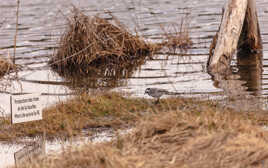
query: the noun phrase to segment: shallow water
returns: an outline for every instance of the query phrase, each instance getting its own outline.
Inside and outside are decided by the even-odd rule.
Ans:
[[[59,154],[70,149],[77,149],[84,145],[89,143],[94,144],[98,143],[111,141],[112,139],[116,138],[117,134],[116,132],[111,129],[97,129],[93,130],[90,130],[95,132],[94,134],[89,136],[87,135],[88,131],[89,130],[83,130],[82,132],[82,136],[78,137],[72,139],[67,141],[65,140],[45,141],[44,146],[45,144],[44,153],[47,155],[52,155]],[[14,154],[18,151],[22,149],[29,144],[35,142],[39,142],[41,138],[34,138],[36,139],[29,138],[19,139],[17,143],[1,143],[0,141],[0,168],[4,167],[11,166],[15,164]],[[124,135],[132,131],[131,129],[126,129],[128,130],[123,130],[119,132],[119,135]]]
[[[55,1],[49,0],[45,1],[37,0],[33,2],[22,1],[20,7],[18,39],[17,40],[16,63],[22,65],[24,70],[18,73],[18,81],[8,81],[2,80],[2,84],[6,82],[13,85],[4,88],[0,98],[1,100],[1,107],[5,109],[6,113],[9,113],[9,97],[10,93],[39,93],[43,95],[45,106],[67,98],[66,94],[70,94],[74,91],[65,85],[67,82],[56,73],[50,70],[47,64],[49,56],[52,55],[57,45],[58,40],[65,27],[66,18],[70,13],[72,4],[80,8],[88,15],[93,15],[101,12],[101,16],[109,18],[105,11],[109,11],[118,18],[133,32],[135,28],[149,41],[161,41],[163,38],[163,32],[160,25],[167,25],[173,22],[178,23],[187,13],[190,21],[190,35],[194,43],[192,47],[182,56],[178,50],[175,55],[169,55],[166,61],[167,55],[165,51],[155,54],[154,60],[149,60],[141,67],[139,71],[134,71],[128,79],[122,79],[114,89],[133,93],[133,96],[143,97],[144,90],[148,87],[155,87],[164,88],[174,92],[185,93],[192,95],[206,95],[207,97],[224,93],[224,89],[215,87],[214,82],[208,74],[204,71],[204,67],[208,58],[209,46],[213,36],[216,32],[220,22],[222,9],[224,2],[219,0],[213,1],[203,1],[195,0],[189,1],[183,0],[177,1],[165,0],[146,0],[140,1],[128,0],[114,1],[116,0],[93,1],[89,2],[84,0],[74,1],[75,0],[64,1],[63,0]],[[16,1],[1,1],[0,6],[3,23],[0,30],[0,54],[4,57],[12,57],[13,53],[15,25]],[[266,7],[268,3],[263,0],[257,1],[259,19],[263,43],[263,72],[261,78],[261,83],[258,95],[263,96],[267,95],[267,67],[268,59],[266,45],[267,47],[268,8]],[[93,86],[85,82],[82,86]],[[90,82],[91,78],[86,81]]]
[[[149,60],[136,71],[127,79],[122,79],[116,87],[107,87],[110,89],[128,92],[133,94],[133,96],[144,97],[144,90],[149,87],[163,88],[173,92],[181,93],[185,93],[185,96],[203,96],[207,98],[220,98],[229,96],[231,86],[239,89],[239,94],[250,95],[254,95],[264,99],[268,93],[268,1],[264,0],[257,0],[257,4],[263,47],[262,74],[258,77],[253,74],[249,77],[248,72],[239,67],[235,66],[235,59],[233,68],[238,70],[240,77],[233,80],[222,82],[218,85],[204,69],[208,58],[209,48],[213,36],[216,32],[220,23],[222,8],[225,2],[220,0],[215,0],[211,1],[205,0],[180,0],[176,1],[168,0],[105,0],[101,1],[93,0],[89,1],[85,0],[45,0],[47,1],[39,0],[31,1],[21,0],[16,56],[16,63],[22,65],[24,70],[18,73],[18,80],[14,80],[2,79],[1,83],[0,106],[4,114],[9,114],[9,97],[11,93],[38,93],[42,94],[44,107],[70,97],[74,91],[72,87],[68,87],[69,82],[62,78],[56,73],[52,71],[47,64],[49,58],[53,53],[57,46],[58,40],[65,27],[66,18],[70,13],[72,4],[82,9],[86,14],[91,15],[99,13],[104,17],[110,18],[104,11],[107,10],[117,17],[133,32],[135,28],[146,40],[156,42],[161,41],[163,37],[163,33],[160,25],[170,24],[171,22],[180,23],[180,21],[188,12],[190,20],[190,35],[194,43],[192,47],[182,56],[178,50],[176,54],[170,54],[166,60],[168,54],[164,51],[157,53],[153,60]],[[9,58],[13,56],[15,25],[16,1],[0,1],[0,15],[1,13],[0,26],[0,56]],[[3,149],[2,151],[14,152],[19,147],[14,146]],[[83,88],[89,86],[88,82],[93,82],[88,78],[86,83],[82,83]],[[263,99],[261,107],[267,109],[266,101]],[[0,168],[1,164],[2,156],[0,159]],[[236,104],[232,105],[237,108]]]

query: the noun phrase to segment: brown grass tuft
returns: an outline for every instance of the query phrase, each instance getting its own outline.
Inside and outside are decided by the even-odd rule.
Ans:
[[[178,47],[181,50],[186,50],[193,44],[189,36],[189,25],[186,18],[182,20],[180,24],[175,23],[163,30],[165,35],[164,42],[155,44],[145,42],[138,34],[134,35],[130,34],[126,27],[114,16],[110,13],[112,17],[112,21],[108,21],[98,16],[86,16],[76,8],[74,8],[72,17],[68,18],[68,25],[66,30],[60,40],[59,47],[50,60],[50,65],[62,76],[69,81],[78,83],[75,77],[84,78],[89,77],[91,82],[89,86],[97,87],[102,86],[116,86],[120,85],[120,79],[128,77],[145,62],[148,56],[152,56],[154,52],[166,47],[175,51]]]
[[[166,47],[171,51],[176,52],[176,49],[179,49],[182,53],[182,51],[186,51],[193,43],[190,37],[189,32],[189,18],[185,17],[186,18],[182,18],[180,23],[172,23],[165,27],[161,27],[165,37],[165,41],[161,45]]]
[[[14,65],[6,60],[1,58],[0,59],[0,77],[4,76],[5,74],[15,69],[15,65]]]
[[[71,72],[75,71],[81,73],[81,72],[88,73],[93,71],[95,73],[99,69],[105,69],[123,69],[131,65],[140,64],[135,62],[137,60],[142,59],[144,60],[146,55],[150,55],[154,49],[153,45],[148,44],[137,35],[131,35],[123,25],[113,16],[115,23],[114,25],[108,21],[97,16],[86,16],[76,8],[74,8],[72,17],[68,19],[68,27],[60,40],[60,45],[57,51],[53,56],[50,61],[53,67],[58,71],[63,72],[67,71]]]

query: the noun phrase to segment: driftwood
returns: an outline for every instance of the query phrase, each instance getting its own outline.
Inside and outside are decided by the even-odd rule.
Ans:
[[[229,69],[231,61],[237,49],[242,50],[246,50],[249,52],[255,52],[259,49],[261,49],[261,40],[260,36],[259,25],[257,17],[256,6],[255,0],[229,0],[225,7],[225,9],[222,20],[219,32],[218,32],[214,38],[210,48],[210,55],[207,66],[208,66],[208,72],[212,73],[226,73]]]

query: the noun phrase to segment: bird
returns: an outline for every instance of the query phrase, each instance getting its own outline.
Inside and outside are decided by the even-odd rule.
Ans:
[[[161,96],[165,95],[169,95],[172,93],[164,89],[152,88],[148,88],[146,89],[144,94],[148,94],[150,96],[154,98],[158,98],[157,99],[156,103],[159,103],[160,99]]]

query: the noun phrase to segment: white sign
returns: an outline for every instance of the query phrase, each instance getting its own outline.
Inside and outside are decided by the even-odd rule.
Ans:
[[[34,94],[28,94],[24,95],[15,95],[11,96],[11,110],[12,120],[12,124],[24,122],[39,120],[42,120],[42,108],[40,95]]]
[[[20,150],[16,152],[15,151],[14,157],[15,161],[15,165],[18,166],[24,162],[26,161],[30,161],[45,154],[45,141],[43,140],[39,140],[41,141],[26,146]]]

